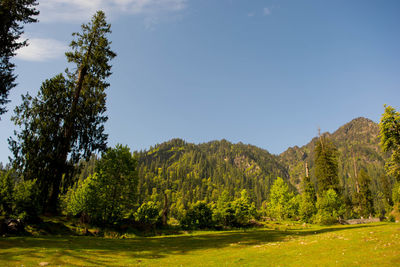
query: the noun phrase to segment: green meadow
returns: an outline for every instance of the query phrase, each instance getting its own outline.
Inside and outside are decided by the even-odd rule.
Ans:
[[[400,265],[400,225],[395,223],[377,223],[360,225],[338,225],[326,227],[283,224],[270,225],[269,227],[244,230],[224,231],[206,231],[184,232],[178,235],[167,235],[152,237],[107,238],[81,236],[60,236],[14,237],[0,238],[0,266],[97,266],[101,265],[114,266],[396,266]]]

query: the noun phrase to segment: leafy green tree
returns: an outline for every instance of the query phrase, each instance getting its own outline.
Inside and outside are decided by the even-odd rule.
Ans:
[[[233,209],[231,199],[227,190],[224,190],[218,199],[218,200],[213,210],[213,220],[218,224],[224,226],[234,226],[235,222],[235,210]]]
[[[15,84],[16,76],[13,72],[15,68],[15,64],[9,61],[15,55],[16,50],[27,45],[27,41],[21,41],[20,38],[23,33],[23,24],[38,22],[34,16],[38,16],[39,12],[35,7],[37,4],[37,0],[1,0],[0,3],[0,116],[7,111],[4,105],[9,101],[7,98],[10,90],[17,85]]]
[[[186,212],[184,216],[181,218],[180,223],[183,228],[190,229],[201,229],[210,228],[214,226],[214,223],[212,219],[212,211],[208,204],[203,201],[199,201],[191,205],[191,206]]]
[[[252,203],[250,200],[250,198],[246,189],[241,190],[241,197],[234,200],[231,205],[234,212],[234,216],[235,226],[245,226],[251,222],[249,221],[255,217],[256,210],[254,202]]]
[[[98,174],[94,173],[93,175],[89,175],[86,179],[78,181],[74,188],[70,188],[67,192],[62,198],[63,202],[64,210],[68,215],[86,217],[90,218],[91,221],[95,223],[99,223],[103,222],[103,212],[102,208],[104,205],[104,201],[106,201],[102,196],[102,185]]]
[[[104,211],[104,220],[108,222],[121,219],[131,210],[133,209],[136,204],[136,200],[137,196],[136,192],[138,179],[137,176],[137,162],[127,146],[117,145],[116,148],[110,148],[103,154],[101,159],[97,163],[96,170],[99,174],[101,184],[103,188],[102,192],[102,196],[105,200],[104,206],[102,207]]]
[[[316,202],[317,200],[314,186],[311,181],[309,177],[305,177],[302,182],[302,191],[299,210],[300,219],[305,222],[311,222],[313,217],[316,213]]]
[[[361,216],[366,217],[371,216],[374,212],[374,203],[372,193],[370,189],[371,179],[368,175],[364,169],[361,169],[358,179],[359,179],[359,192],[357,195],[358,203],[360,210],[359,212]]]
[[[292,196],[290,193],[289,188],[286,182],[279,176],[275,181],[271,188],[270,193],[270,200],[267,206],[268,212],[271,217],[276,219],[281,220],[288,218],[289,214],[289,202]]]
[[[83,181],[79,181],[76,187],[69,190],[64,198],[64,204],[66,212],[71,215],[76,216],[87,215],[94,223],[109,224],[117,223],[128,215],[134,208],[136,204],[137,175],[136,168],[136,161],[127,146],[117,145],[116,148],[110,148],[103,154],[101,159],[96,163],[96,173]]]
[[[335,190],[331,188],[323,192],[322,196],[319,196],[316,204],[317,209],[317,213],[314,220],[314,223],[326,225],[336,223],[341,215],[343,214],[342,202]]]
[[[159,207],[155,202],[151,201],[142,204],[134,214],[135,220],[143,224],[153,226],[160,220]]]
[[[385,166],[387,174],[396,178],[397,181],[400,181],[400,113],[396,111],[393,107],[385,105],[385,112],[383,113],[379,124],[380,128],[381,146],[384,152],[391,152],[391,157],[387,162]]]
[[[26,180],[37,179],[40,190],[43,197],[42,205],[47,207],[50,212],[56,212],[60,186],[63,180],[65,185],[72,184],[67,181],[71,176],[73,165],[77,163],[81,157],[88,159],[94,151],[104,151],[106,147],[107,134],[104,133],[104,123],[108,120],[104,113],[106,109],[106,95],[105,90],[109,85],[105,79],[111,75],[111,66],[109,62],[115,55],[110,48],[110,41],[106,38],[110,31],[110,26],[105,19],[105,15],[102,11],[98,11],[89,23],[82,25],[82,32],[72,34],[75,38],[70,45],[72,51],[66,53],[68,61],[75,65],[74,71],[66,71],[67,78],[60,74],[51,79],[44,82],[37,97],[34,98],[28,95],[23,97],[23,102],[15,111],[16,115],[12,119],[21,130],[16,136],[16,140],[9,139],[10,147],[14,155],[13,163]]]
[[[315,175],[317,179],[318,185],[318,192],[321,196],[325,190],[333,189],[337,192],[339,192],[339,188],[338,165],[338,151],[334,144],[325,136],[320,136],[315,148]]]
[[[0,171],[0,214],[5,213],[3,214],[8,215],[12,213],[12,207],[14,200],[14,183],[11,170],[7,170],[9,171]]]

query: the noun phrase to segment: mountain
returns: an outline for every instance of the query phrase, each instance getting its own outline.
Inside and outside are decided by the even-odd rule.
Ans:
[[[139,194],[143,201],[151,198],[152,193],[157,199],[162,198],[156,195],[170,188],[172,201],[182,200],[184,206],[189,202],[194,202],[198,200],[216,201],[223,191],[227,190],[231,196],[239,196],[241,191],[246,188],[258,206],[266,199],[270,185],[279,176],[289,181],[289,176],[287,172],[287,167],[280,163],[278,156],[274,155],[263,149],[250,145],[246,145],[241,143],[233,144],[225,140],[209,142],[197,145],[178,139],[174,139],[143,151],[137,153],[139,168]]]
[[[356,189],[356,176],[361,169],[365,169],[371,178],[372,182],[371,186],[373,191],[376,192],[383,186],[381,180],[385,173],[384,170],[385,159],[388,157],[380,150],[379,125],[368,119],[360,117],[355,119],[341,127],[333,133],[323,133],[337,146],[339,153],[339,176],[344,193],[350,196],[353,195]],[[290,177],[290,181],[295,187],[299,188],[301,180],[305,175],[305,163],[309,168],[311,177],[315,183],[314,170],[314,148],[319,137],[315,137],[307,144],[301,147],[291,147],[279,155],[280,161],[283,165],[287,166],[287,171]]]
[[[238,197],[243,189],[247,190],[253,200],[259,208],[264,201],[268,199],[269,190],[276,177],[281,177],[289,183],[293,191],[299,190],[301,181],[305,174],[305,164],[307,163],[312,181],[316,183],[314,174],[314,148],[319,139],[315,137],[307,144],[301,147],[296,146],[288,149],[279,155],[274,155],[263,149],[254,146],[241,143],[234,144],[226,140],[216,141],[199,144],[188,143],[180,139],[173,139],[140,152],[135,152],[138,162],[138,172],[139,176],[138,189],[139,203],[151,200],[163,203],[166,196],[171,204],[171,212],[176,211],[190,203],[202,200],[209,202],[216,201],[225,189],[231,197]],[[344,125],[332,133],[325,133],[337,147],[339,152],[339,175],[344,194],[348,199],[352,199],[356,190],[357,182],[356,176],[361,169],[365,169],[367,173],[371,178],[371,189],[375,197],[376,203],[381,203],[383,198],[390,198],[392,182],[385,177],[384,166],[387,155],[383,154],[379,145],[379,125],[366,118],[357,118]],[[84,174],[90,173],[90,166],[95,166],[93,162],[83,169],[89,169]]]

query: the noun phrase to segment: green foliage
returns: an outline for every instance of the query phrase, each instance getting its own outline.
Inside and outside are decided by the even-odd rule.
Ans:
[[[400,113],[396,111],[393,107],[385,105],[385,112],[383,113],[379,124],[380,128],[381,146],[384,151],[391,151],[391,156],[385,166],[388,175],[395,177],[397,181],[400,181]]]
[[[36,184],[36,180],[32,180],[24,181],[22,180],[16,181],[15,170],[0,171],[0,214],[3,214],[9,217],[15,217],[27,221],[36,218],[40,210],[38,206],[38,192]]]
[[[16,86],[15,79],[16,81],[16,76],[13,72],[15,68],[15,64],[11,62],[12,57],[16,55],[16,51],[20,48],[28,45],[27,40],[21,41],[20,37],[23,33],[23,24],[38,22],[34,16],[37,16],[40,12],[34,7],[38,4],[36,0],[1,0],[0,3],[0,76],[0,116],[7,111],[4,105],[10,101],[7,98],[10,90]]]
[[[288,218],[291,214],[291,206],[290,199],[294,196],[289,190],[288,184],[281,178],[279,176],[275,181],[271,188],[270,193],[270,199],[267,205],[268,215],[275,219],[282,220]]]
[[[181,218],[180,223],[183,228],[190,229],[203,229],[210,228],[214,227],[214,223],[212,219],[212,211],[208,204],[203,201],[199,201],[189,207],[189,208],[185,213],[183,217]]]
[[[340,194],[343,194],[345,198],[353,198],[356,192],[356,185],[357,181],[355,173],[355,166],[357,170],[365,169],[367,173],[371,178],[370,189],[374,197],[381,192],[387,197],[391,199],[392,181],[392,177],[389,176],[384,179],[385,170],[384,166],[387,155],[382,152],[379,144],[380,140],[379,133],[379,125],[371,120],[364,118],[357,118],[342,126],[333,133],[324,133],[334,144],[338,150],[338,176],[341,189]],[[290,182],[300,190],[299,184],[304,176],[304,163],[307,162],[312,183],[317,186],[315,159],[316,159],[315,150],[316,145],[320,142],[319,138],[315,137],[307,144],[301,147],[291,147],[286,151],[279,155],[281,162],[287,166],[290,177]],[[380,199],[374,198],[374,205],[380,205],[382,204]]]
[[[232,208],[232,204],[228,191],[224,190],[222,193],[213,209],[213,219],[216,223],[217,225],[228,226],[234,226],[236,222],[235,219],[235,211],[233,207]]]
[[[37,217],[40,209],[37,198],[38,198],[38,188],[36,185],[36,180],[29,180],[25,181],[21,181],[16,184],[14,191],[14,205],[15,205],[13,213],[20,219],[28,221]]]
[[[310,223],[311,222],[313,217],[316,213],[317,212],[316,207],[316,195],[314,186],[311,181],[309,177],[305,177],[303,180],[302,185],[302,192],[299,207],[299,214],[300,218],[302,221]]]
[[[374,203],[372,193],[370,189],[371,179],[368,175],[364,169],[362,169],[359,174],[359,192],[357,195],[358,204],[360,209],[359,214],[364,217],[368,217],[374,213]]]
[[[116,223],[126,217],[134,207],[136,203],[136,188],[137,182],[136,161],[132,155],[128,147],[117,144],[116,148],[110,148],[103,154],[101,159],[97,162],[96,167],[97,173],[78,183],[76,187],[69,190],[64,198],[64,206],[67,213],[74,216],[83,215],[89,216],[92,222],[110,224]]]
[[[322,195],[325,190],[334,189],[337,193],[339,190],[338,164],[338,153],[337,149],[333,143],[325,136],[320,136],[320,139],[315,148],[315,175],[317,179],[318,185],[318,193]]]
[[[314,223],[325,225],[332,224],[338,222],[339,217],[343,214],[342,202],[340,198],[334,189],[329,189],[325,192],[320,196],[319,196],[316,204],[317,212],[315,216]]]
[[[135,220],[143,224],[148,225],[155,225],[160,219],[159,210],[160,210],[157,204],[151,201],[142,204],[135,213],[134,218],[135,216]]]
[[[395,186],[393,187],[392,194],[392,198],[394,203],[396,204],[400,203],[400,182],[396,182]]]
[[[154,187],[159,194],[157,201],[163,202],[163,192],[168,189],[171,191],[171,215],[175,216],[184,208],[197,201],[216,202],[223,191],[227,191],[231,199],[239,197],[242,190],[246,189],[253,203],[259,208],[262,202],[267,199],[269,188],[275,176],[280,176],[287,180],[285,168],[277,162],[277,157],[270,154],[266,151],[253,146],[241,144],[233,144],[225,140],[206,143],[197,145],[185,142],[179,139],[173,139],[148,150],[137,153],[138,162],[139,180],[138,186],[140,203],[149,201]]]
[[[14,155],[13,163],[16,168],[26,180],[37,179],[43,206],[47,207],[52,212],[56,212],[58,198],[61,182],[66,188],[74,183],[70,179],[74,164],[78,162],[81,157],[88,159],[94,151],[105,151],[107,135],[104,131],[104,123],[108,120],[104,113],[106,109],[106,95],[105,90],[109,85],[105,79],[111,75],[109,62],[115,55],[110,49],[110,43],[106,37],[110,32],[110,25],[106,23],[104,12],[99,11],[93,17],[90,23],[82,25],[82,32],[72,34],[75,38],[70,45],[72,51],[65,53],[69,62],[75,64],[73,71],[66,70],[66,77],[60,74],[42,84],[37,97],[23,96],[23,103],[15,109],[15,115],[11,118],[21,131],[16,133],[16,140],[9,139],[10,147]]]
[[[103,154],[101,159],[97,163],[96,169],[99,174],[100,183],[103,188],[102,193],[102,198],[105,199],[103,208],[104,212],[104,221],[109,222],[116,220],[122,219],[128,212],[134,208],[137,198],[136,190],[137,188],[137,174],[136,167],[137,163],[127,146],[117,145],[116,148],[110,148]]]
[[[249,224],[250,220],[254,218],[256,214],[256,208],[254,203],[255,202],[251,203],[248,193],[244,188],[241,192],[241,197],[234,200],[231,205],[232,209],[234,212],[234,225],[237,226],[245,226]]]
[[[12,207],[14,199],[14,182],[12,176],[12,172],[11,170],[7,171],[1,171],[0,169],[0,214],[5,213],[3,214],[8,215],[12,213]]]
[[[91,175],[84,180],[80,180],[77,184],[75,189],[71,188],[67,191],[66,195],[62,197],[63,201],[63,206],[65,211],[68,215],[77,216],[88,216],[94,223],[103,221],[103,212],[102,208],[105,204],[102,202],[106,200],[102,198],[101,189],[102,191],[102,186],[98,173],[94,173],[96,174]]]

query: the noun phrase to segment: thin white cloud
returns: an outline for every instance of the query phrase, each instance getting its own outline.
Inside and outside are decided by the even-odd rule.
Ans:
[[[63,57],[68,48],[65,44],[57,40],[52,39],[38,38],[33,38],[28,41],[29,45],[18,50],[16,57],[21,60],[30,61],[37,61],[41,62],[48,61],[59,58]]]
[[[40,15],[40,20],[44,22],[57,22],[61,21],[68,22],[80,22],[88,20],[96,10],[104,10],[108,15],[115,16],[122,14],[132,14],[148,16],[158,16],[162,14],[181,11],[186,7],[187,0],[42,0],[39,5]]]
[[[271,14],[271,9],[267,7],[266,6],[263,10],[263,15],[267,16]]]

